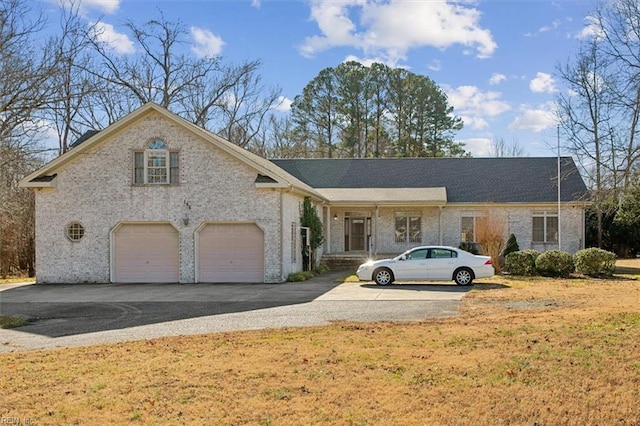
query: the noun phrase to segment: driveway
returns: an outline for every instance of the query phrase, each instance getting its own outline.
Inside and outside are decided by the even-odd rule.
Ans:
[[[263,284],[61,284],[0,286],[0,314],[30,318],[34,323],[17,329],[0,330],[0,352],[73,346],[225,331],[322,325],[337,321],[414,321],[457,314],[458,303],[469,289],[451,284],[397,284],[386,287],[379,287],[372,283],[340,283],[343,272],[332,272],[301,283]]]

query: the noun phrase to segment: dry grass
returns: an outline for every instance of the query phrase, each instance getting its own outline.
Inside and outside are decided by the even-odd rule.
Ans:
[[[414,323],[339,323],[331,326],[229,333],[161,339],[110,345],[0,355],[2,405],[0,416],[33,420],[33,424],[240,424],[453,425],[640,425],[640,281],[628,279],[515,280],[497,277],[478,285],[465,297],[460,317]],[[623,267],[640,269],[640,260]]]

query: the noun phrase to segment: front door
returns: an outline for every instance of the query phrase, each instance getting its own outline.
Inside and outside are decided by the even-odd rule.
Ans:
[[[351,218],[350,223],[350,234],[351,238],[349,239],[350,243],[349,251],[364,251],[365,247],[366,233],[365,218]]]

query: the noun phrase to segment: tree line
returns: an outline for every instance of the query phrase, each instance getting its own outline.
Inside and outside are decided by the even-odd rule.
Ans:
[[[593,203],[588,216],[588,244],[614,251],[621,255],[631,255],[640,252],[640,157],[640,145],[638,141],[640,127],[640,3],[636,0],[619,0],[605,3],[595,9],[591,17],[591,36],[583,42],[573,58],[557,68],[558,76],[567,88],[558,94],[558,111],[559,137],[564,143],[564,147],[576,157],[591,190],[591,199]]]

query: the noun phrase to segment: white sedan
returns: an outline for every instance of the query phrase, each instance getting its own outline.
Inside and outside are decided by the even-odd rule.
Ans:
[[[396,281],[409,280],[453,280],[459,285],[470,285],[475,278],[485,278],[493,276],[495,272],[490,256],[475,255],[457,248],[445,246],[423,246],[413,248],[392,259],[385,259],[374,261],[369,261],[359,266],[357,273],[359,279],[365,281],[374,281],[379,285],[387,285]]]

